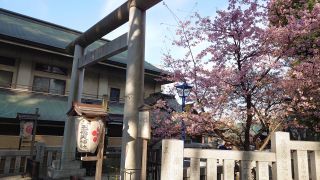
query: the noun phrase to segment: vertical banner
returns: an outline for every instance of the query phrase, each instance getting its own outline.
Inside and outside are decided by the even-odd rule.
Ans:
[[[34,123],[30,121],[22,121],[20,124],[20,129],[21,129],[20,133],[21,137],[26,138],[30,138],[32,135],[33,130],[34,126]]]

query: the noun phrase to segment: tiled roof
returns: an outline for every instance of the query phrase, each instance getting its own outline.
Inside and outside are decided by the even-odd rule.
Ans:
[[[26,43],[29,43],[51,47],[65,51],[66,46],[82,34],[81,32],[64,27],[54,24],[30,17],[16,13],[0,8],[0,37],[10,37],[14,39],[22,40]],[[116,55],[108,59],[112,62],[109,63],[119,63],[125,65],[127,64],[126,52]],[[108,41],[102,39],[95,42],[88,47],[88,50],[93,50],[98,47],[106,43]],[[149,70],[160,73],[162,71],[160,69],[145,61],[145,69]],[[105,62],[108,63],[108,61]]]
[[[67,97],[54,97],[46,95],[43,95],[25,92],[19,92],[19,93],[12,91],[2,91],[1,89],[0,94],[1,101],[0,102],[0,117],[5,118],[15,118],[17,115],[17,113],[34,113],[36,108],[39,108],[40,120],[63,121],[67,120],[66,110],[67,112]]]
[[[82,33],[77,31],[46,22],[26,16],[11,12],[0,8],[0,34],[32,42],[50,46],[57,48],[64,49],[71,42],[78,37]],[[101,40],[94,43],[90,48],[93,49],[103,45],[106,41]]]
[[[16,118],[17,113],[27,113],[31,114],[34,113],[36,108],[39,108],[40,120],[61,121],[65,121],[67,118],[67,97],[63,96],[56,96],[48,95],[41,93],[22,92],[7,90],[0,89],[0,117],[5,118]],[[109,114],[119,115],[123,115],[123,104],[118,104],[110,103],[109,108]]]

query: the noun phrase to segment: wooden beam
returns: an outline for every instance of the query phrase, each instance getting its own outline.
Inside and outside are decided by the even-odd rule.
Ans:
[[[82,156],[80,160],[83,161],[97,161],[98,159],[98,157],[96,156],[84,156],[83,158]],[[103,156],[103,159],[106,159],[107,157],[108,156]]]
[[[83,156],[85,157],[81,157],[81,161],[97,161],[98,160],[97,156]]]
[[[127,33],[124,34],[110,42],[98,48],[93,51],[89,52],[79,59],[79,64],[78,68],[84,68],[91,65],[99,62],[100,61],[104,60],[113,56],[117,54],[127,50],[128,47],[127,42]]]
[[[103,166],[103,162],[104,156],[103,157],[104,148],[105,132],[105,126],[106,125],[104,125],[102,130],[100,142],[98,146],[97,156],[96,167],[95,180],[101,180]],[[105,124],[105,122],[103,123]]]

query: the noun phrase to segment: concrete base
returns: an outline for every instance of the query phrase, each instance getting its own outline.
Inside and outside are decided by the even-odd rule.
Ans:
[[[60,168],[59,169],[60,162],[57,160],[52,162],[52,167],[48,167],[48,177],[52,179],[59,179],[70,178],[70,176],[76,176],[81,177],[85,176],[86,172],[87,171],[83,168],[79,168],[81,167],[81,162],[79,161],[74,161],[66,162],[64,163],[64,167]]]

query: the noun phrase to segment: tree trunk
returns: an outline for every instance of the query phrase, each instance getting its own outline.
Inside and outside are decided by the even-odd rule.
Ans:
[[[247,110],[247,116],[245,130],[245,134],[244,149],[245,151],[249,151],[250,149],[250,132],[253,116],[251,108],[252,108],[251,95],[247,95],[246,100],[247,108],[246,106]]]
[[[274,129],[268,134],[267,138],[266,138],[261,146],[260,148],[259,146],[259,151],[265,150],[264,149],[267,145],[269,141],[271,138],[272,133],[273,133],[279,128],[282,123],[281,121],[280,123],[278,123]]]

